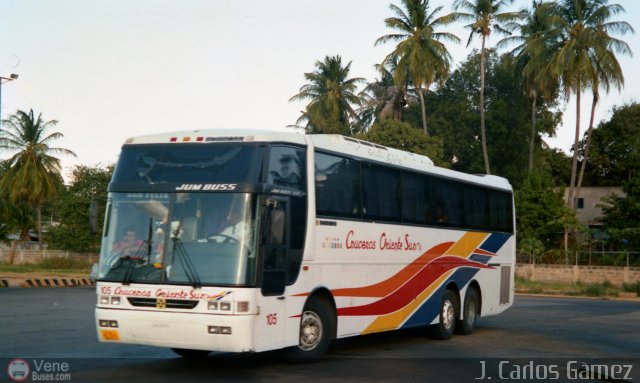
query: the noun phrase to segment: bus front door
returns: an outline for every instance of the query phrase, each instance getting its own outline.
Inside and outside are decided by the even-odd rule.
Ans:
[[[261,232],[262,270],[261,286],[262,300],[260,312],[262,324],[258,326],[258,331],[266,336],[260,337],[267,342],[270,348],[281,348],[284,344],[284,330],[286,318],[286,309],[285,292],[290,245],[289,208],[288,198],[276,197],[269,197],[264,200]]]

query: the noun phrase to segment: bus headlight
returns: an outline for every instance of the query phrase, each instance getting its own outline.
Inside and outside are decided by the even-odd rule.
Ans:
[[[220,334],[225,335],[231,335],[232,333],[231,327],[223,326],[208,326],[207,329],[208,333],[216,335]]]
[[[113,305],[120,305],[121,301],[121,298],[119,297],[111,297],[110,303]]]
[[[118,328],[119,326],[117,321],[113,320],[108,320],[100,319],[98,325],[99,323],[99,327],[103,327]]]
[[[221,302],[220,305],[220,310],[225,311],[231,311],[231,303],[229,302]]]
[[[216,301],[209,301],[207,305],[207,309],[210,310],[218,310],[218,302]]]
[[[107,296],[100,296],[99,301],[100,304],[104,304],[108,305],[110,301],[110,298]]]

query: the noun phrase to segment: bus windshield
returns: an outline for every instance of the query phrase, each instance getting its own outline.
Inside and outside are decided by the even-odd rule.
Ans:
[[[112,193],[108,207],[99,268],[99,280],[127,283],[152,283],[187,284],[196,287],[204,285],[254,285],[256,276],[256,197],[247,193]]]
[[[145,185],[199,183],[203,182],[230,183],[254,183],[259,182],[262,172],[262,163],[264,156],[264,147],[251,144],[245,145],[217,144],[184,145],[178,144],[168,145],[164,144],[133,146],[124,146],[112,179],[112,184]]]

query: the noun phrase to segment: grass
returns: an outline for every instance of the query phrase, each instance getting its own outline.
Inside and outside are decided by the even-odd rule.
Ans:
[[[619,287],[615,286],[608,282],[588,284],[578,282],[578,283],[547,282],[541,281],[533,281],[520,277],[516,277],[515,281],[516,291],[523,293],[538,294],[543,294],[598,297],[617,297],[621,291],[640,292],[640,283]]]
[[[32,273],[36,272],[59,273],[90,273],[91,269],[91,263],[84,261],[68,258],[52,258],[44,259],[36,263],[28,264],[18,264],[10,265],[7,263],[0,263],[0,272],[11,273]]]

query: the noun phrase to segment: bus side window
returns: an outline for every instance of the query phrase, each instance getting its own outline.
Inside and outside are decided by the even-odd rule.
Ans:
[[[360,206],[361,202],[360,185],[360,164],[357,160],[319,153],[315,153],[316,204],[316,210],[319,215],[360,218]]]
[[[278,146],[273,146],[270,151],[269,160],[268,183],[283,187],[291,188],[303,191],[305,190],[305,176],[304,172],[305,166],[305,154],[304,150],[292,147]]]

